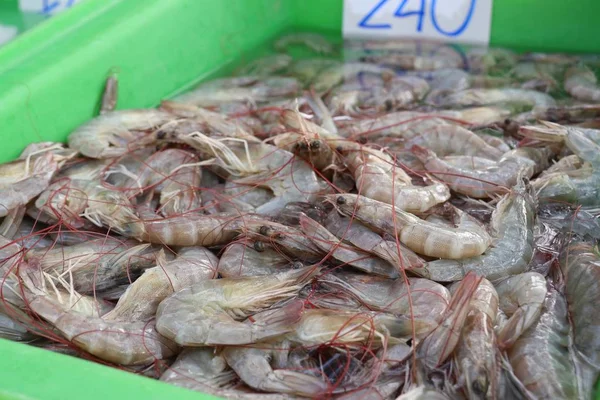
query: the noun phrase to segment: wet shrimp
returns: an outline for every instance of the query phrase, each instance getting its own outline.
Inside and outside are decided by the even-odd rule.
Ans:
[[[167,261],[164,256],[157,257],[157,266],[146,270],[136,281],[132,283],[121,297],[113,310],[102,317],[104,320],[125,321],[147,321],[155,316],[159,303],[173,293],[202,281],[216,278],[218,259],[208,249],[201,247],[187,247],[179,251],[176,258],[171,261]]]
[[[293,312],[293,307],[289,309],[284,308],[265,315],[260,319],[256,316],[245,322],[240,321],[282,300],[289,299],[296,295],[305,283],[309,281],[319,270],[311,265],[300,269],[277,273],[267,276],[228,278],[200,282],[179,291],[162,301],[157,309],[157,329],[163,335],[184,346],[199,346],[215,344],[247,344],[270,338],[290,331],[297,318],[297,312]]]
[[[539,318],[547,291],[546,286],[546,281],[543,275],[535,272],[525,272],[525,273],[509,277],[495,284],[499,299],[499,308],[509,319],[503,322],[498,331],[498,342],[501,348],[510,348],[523,332],[525,332]]]
[[[324,227],[315,221],[304,215],[300,216],[300,223],[303,231],[314,244],[328,254],[345,265],[348,265],[364,272],[387,277],[394,278],[398,277],[398,272],[394,266],[382,259],[364,252],[351,245],[343,243]]]
[[[585,65],[578,65],[570,68],[565,72],[564,87],[565,91],[575,98],[579,100],[591,102],[600,102],[600,88],[597,83],[597,78],[593,71]]]
[[[446,107],[484,106],[486,105],[503,104],[520,105],[531,108],[536,107],[551,107],[556,105],[554,98],[547,94],[532,90],[503,88],[501,89],[468,89],[461,92],[451,94],[444,99],[440,105]]]
[[[110,158],[119,156],[127,152],[130,146],[138,146],[152,144],[160,138],[148,133],[174,118],[172,114],[153,109],[140,109],[138,110],[124,110],[108,112],[95,118],[79,127],[69,135],[68,141],[69,147],[78,151],[85,156],[93,158]]]
[[[298,267],[298,264],[293,263],[291,259],[278,251],[268,243],[261,241],[255,241],[248,239],[242,239],[232,243],[227,246],[221,255],[218,264],[218,272],[223,278],[234,277],[268,275],[282,271],[288,268]]]
[[[457,223],[456,227],[443,227],[437,224],[431,223],[416,216],[384,203],[353,194],[327,195],[326,197],[329,201],[337,206],[339,210],[347,216],[351,216],[368,225],[393,236],[397,234],[400,241],[417,253],[429,256],[450,259],[461,259],[480,255],[487,249],[491,242],[491,238],[484,227],[477,220],[465,213],[457,209],[453,210]]]
[[[498,310],[498,296],[491,282],[483,278],[477,287],[468,305],[467,314],[454,358],[462,378],[462,383],[469,397],[482,399],[486,398],[496,390],[496,381],[499,367],[497,363],[498,351],[496,347],[496,336],[494,332],[494,327]],[[451,293],[457,291],[461,284],[457,282],[450,286]]]
[[[348,293],[370,308],[397,315],[407,316],[419,322],[420,327],[416,331],[417,337],[423,337],[432,330],[441,322],[442,316],[450,301],[450,295],[447,289],[441,285],[426,279],[416,278],[408,278],[407,283],[401,278],[393,280],[347,272],[340,272],[327,274],[318,279],[319,283],[334,290]]]
[[[562,398],[579,398],[578,393],[576,370],[569,347],[569,326],[567,304],[565,298],[556,289],[551,287],[543,303],[543,307],[539,319],[517,339],[508,350],[508,357],[515,375],[525,388],[531,398],[545,398],[549,399]]]
[[[482,255],[460,260],[441,260],[429,261],[419,271],[421,276],[440,282],[459,281],[470,271],[474,271],[490,280],[495,280],[523,272],[531,259],[533,252],[533,229],[536,211],[536,202],[530,188],[523,182],[519,182],[497,205],[492,215],[491,227],[494,234],[493,244]]]

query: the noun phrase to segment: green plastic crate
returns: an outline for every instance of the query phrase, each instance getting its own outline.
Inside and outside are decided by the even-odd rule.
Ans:
[[[45,140],[63,141],[75,127],[96,115],[101,93],[107,73],[116,70],[119,74],[119,108],[148,107],[157,105],[160,100],[190,88],[203,79],[230,70],[234,65],[268,51],[270,42],[281,33],[293,30],[318,31],[340,41],[343,0],[87,0],[72,9],[41,24],[0,49],[0,127],[3,140],[0,155],[0,162],[12,160],[30,142]],[[25,345],[0,340],[0,399],[97,399],[122,398],[143,400],[173,398],[182,399],[207,399],[211,397],[78,359],[49,352]],[[559,51],[600,53],[600,25],[596,22],[600,11],[600,2],[593,0],[570,2],[559,0],[495,0],[494,5],[490,44],[534,51]]]

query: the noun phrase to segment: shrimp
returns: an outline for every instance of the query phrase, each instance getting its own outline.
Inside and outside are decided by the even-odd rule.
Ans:
[[[382,54],[368,55],[361,58],[361,61],[407,70],[427,71],[451,68],[463,68],[464,63],[460,56],[446,55],[420,55],[397,53]]]
[[[277,358],[281,356],[282,344],[275,341],[275,343],[264,343],[257,347],[227,347],[223,350],[222,355],[229,365],[246,384],[253,388],[261,391],[294,394],[311,397],[317,397],[327,391],[328,383],[322,379],[299,372],[281,368],[277,369],[272,366]]]
[[[229,244],[221,255],[218,264],[218,272],[223,278],[249,276],[270,275],[286,269],[286,268],[298,266],[298,264],[293,264],[289,257],[282,254],[270,245],[261,241],[253,241],[249,239],[245,239]]]
[[[130,241],[108,237],[88,241],[72,246],[53,246],[46,248],[35,248],[26,252],[25,259],[30,264],[38,266],[42,271],[57,277],[69,277],[75,290],[84,293],[91,293],[97,290],[104,290],[121,283],[127,282],[130,275],[134,275],[145,269],[155,265],[158,251],[147,244],[140,244]]]
[[[590,102],[600,102],[600,88],[597,83],[597,79],[593,71],[584,65],[578,65],[570,68],[565,72],[564,87],[565,91],[578,100]]]
[[[274,45],[276,50],[280,52],[284,51],[291,45],[304,45],[316,53],[329,54],[333,52],[333,46],[329,41],[322,36],[314,33],[300,32],[296,33],[288,34],[279,38]]]
[[[457,209],[453,209],[458,223],[457,227],[443,227],[437,224],[428,222],[388,204],[353,194],[325,195],[327,200],[334,204],[347,216],[351,216],[368,225],[393,235],[397,234],[400,241],[417,253],[433,257],[452,259],[461,259],[480,255],[487,249],[491,242],[491,238],[484,227],[476,219]]]
[[[0,312],[0,338],[16,341],[24,342],[28,342],[33,340],[37,337],[29,332],[27,326],[10,317],[4,313]]]
[[[19,160],[0,165],[0,217],[5,217],[8,213],[17,208],[25,205],[46,189],[49,185],[51,180],[60,167],[59,161],[56,155],[51,152],[45,152],[36,157],[30,156],[23,160]]]
[[[440,158],[431,150],[416,145],[411,148],[414,155],[421,160],[426,170],[450,185],[450,188],[459,193],[476,198],[486,198],[501,193],[514,186],[520,177],[529,178],[538,173],[547,165],[551,152],[548,148],[521,148],[509,151],[495,164],[484,169],[474,170],[458,167]]]
[[[376,255],[394,265],[398,270],[418,268],[422,267],[424,261],[411,250],[401,243],[391,240],[387,240],[358,221],[352,219],[347,217],[342,217],[337,213],[331,212],[325,222],[325,227],[341,240],[349,243],[364,251]]]
[[[228,243],[238,234],[234,223],[238,216],[227,213],[210,215],[188,214],[163,218],[150,210],[138,210],[139,218],[133,218],[121,228],[121,234],[143,241],[171,246],[210,246]]]
[[[435,115],[441,118],[449,118],[463,121],[473,127],[480,126],[487,126],[504,120],[512,114],[511,110],[507,109],[506,107],[496,106],[486,106],[482,107],[471,107],[458,110],[440,110],[436,111]]]
[[[500,300],[499,307],[505,315],[511,317],[502,324],[498,332],[498,342],[501,348],[509,348],[519,337],[524,332],[533,324],[537,321],[540,315],[547,292],[545,277],[540,274],[535,272],[526,272],[522,274],[509,277],[495,284],[496,289]]]
[[[471,106],[481,106],[499,104],[505,104],[522,105],[530,108],[537,107],[551,107],[556,105],[555,100],[547,94],[532,90],[503,88],[501,89],[469,89],[459,92],[451,94],[444,99],[440,105],[444,107]]]
[[[456,289],[448,306],[444,313],[441,323],[426,337],[422,341],[417,349],[417,358],[419,363],[427,369],[432,369],[441,365],[454,350],[458,343],[461,335],[461,330],[469,313],[470,309],[469,305],[473,298],[482,279],[472,272],[469,272],[464,278]]]
[[[391,156],[378,150],[363,148],[358,151],[350,151],[345,160],[350,170],[354,176],[357,188],[363,196],[389,204],[393,204],[396,208],[410,212],[423,212],[437,204],[443,203],[450,198],[450,193],[446,185],[436,182],[426,187],[413,186],[411,178],[401,169],[397,167]]]
[[[239,321],[282,300],[291,298],[297,294],[304,284],[320,271],[317,267],[310,266],[298,269],[265,276],[220,279],[203,281],[182,289],[161,302],[157,311],[157,329],[163,335],[184,346],[199,346],[215,344],[243,344],[254,343],[289,331],[297,318],[294,308],[285,307],[273,313],[268,313],[261,318],[255,317],[243,323]]]
[[[340,241],[330,232],[324,227],[315,221],[305,215],[301,215],[300,222],[303,231],[314,244],[337,260],[343,263],[365,272],[387,277],[394,278],[398,277],[398,273],[394,266],[380,258],[375,257],[367,253],[363,252],[351,245],[345,244]]]
[[[0,226],[0,236],[10,239],[14,237],[17,233],[25,216],[26,209],[25,205],[11,210],[4,218]]]
[[[206,82],[192,90],[178,96],[173,99],[173,101],[203,107],[218,106],[230,103],[245,103],[254,104],[258,102],[265,102],[274,99],[272,98],[293,96],[300,90],[299,83],[295,78],[270,76],[262,78],[256,77],[249,77],[227,78]]]
[[[469,271],[473,271],[491,281],[523,272],[531,259],[533,252],[533,230],[536,211],[536,202],[530,188],[521,181],[510,192],[501,199],[493,213],[490,225],[495,234],[492,245],[480,256],[473,257],[460,260],[438,260],[427,262],[419,271],[419,275],[438,282],[460,281]]]
[[[69,135],[68,140],[69,147],[78,151],[85,156],[93,158],[112,158],[122,155],[128,151],[130,146],[141,146],[154,143],[159,138],[154,135],[149,135],[147,131],[152,131],[173,119],[173,115],[163,111],[152,109],[133,109],[108,112],[93,119],[79,127]]]
[[[311,88],[320,93],[329,91],[336,86],[344,81],[354,87],[357,80],[364,83],[365,76],[380,84],[388,81],[395,76],[394,70],[384,67],[367,63],[353,62],[348,62],[342,64],[334,63],[327,65],[316,73],[310,84]],[[348,85],[342,85],[343,88]]]
[[[292,57],[286,54],[274,54],[259,58],[247,64],[236,73],[241,76],[270,76],[289,67],[292,62]]]
[[[27,304],[31,310],[54,326],[65,338],[84,350],[103,360],[123,365],[144,365],[156,360],[170,357],[178,352],[177,346],[157,333],[152,322],[107,322],[97,316],[87,315],[73,308],[69,302],[61,301],[61,297],[46,290],[38,277],[39,269],[21,264],[20,275],[30,292],[26,292]]]
[[[475,290],[469,304],[466,318],[456,350],[455,359],[469,398],[487,398],[489,392],[493,393],[495,389],[494,381],[497,377],[497,359],[498,353],[495,345],[496,337],[494,333],[494,328],[498,307],[498,296],[493,286],[487,279],[483,278]],[[462,283],[456,282],[450,288],[451,293],[457,291]]]
[[[164,255],[157,257],[157,266],[146,270],[136,281],[132,283],[121,297],[113,310],[102,317],[105,320],[140,321],[146,321],[153,318],[160,302],[173,293],[202,281],[216,278],[218,259],[208,249],[201,247],[189,247],[182,249],[174,260],[167,262]]]
[[[578,394],[576,370],[569,349],[569,325],[566,300],[556,289],[550,288],[544,301],[540,319],[521,335],[508,350],[508,356],[514,373],[528,392],[529,397],[534,398],[556,399],[560,398],[569,399],[581,398]]]
[[[408,278],[408,284],[401,278],[394,280],[346,272],[339,272],[334,274],[330,273],[319,278],[318,282],[335,291],[345,292],[356,298],[365,305],[372,309],[394,314],[408,316],[416,321],[419,321],[420,329],[416,331],[418,337],[422,338],[436,327],[441,321],[443,315],[450,301],[450,295],[447,289],[441,285],[426,279],[416,278]]]
[[[118,88],[118,76],[115,71],[113,72],[107,77],[101,103],[100,112],[98,112],[102,115],[115,110],[117,104]]]
[[[600,300],[600,296],[597,290],[596,284],[600,271],[600,259],[597,248],[588,243],[573,241],[560,253],[560,269],[564,278],[565,287],[564,292],[568,304],[569,318],[572,328],[572,344],[578,366],[578,374],[580,382],[580,392],[587,395],[591,394],[600,370],[600,346],[598,340],[599,325],[595,313]]]

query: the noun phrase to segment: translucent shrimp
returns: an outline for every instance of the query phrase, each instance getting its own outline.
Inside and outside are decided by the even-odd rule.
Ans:
[[[123,365],[145,365],[157,359],[162,359],[170,357],[178,352],[177,346],[157,333],[152,322],[107,322],[96,316],[90,316],[73,309],[68,302],[61,302],[58,297],[45,289],[35,277],[37,271],[21,266],[20,273],[31,293],[26,293],[28,306],[31,310],[54,326],[66,339],[71,341],[79,347],[103,360]]]
[[[557,399],[562,398],[579,398],[578,393],[576,370],[569,349],[569,324],[566,300],[556,289],[550,288],[544,302],[540,318],[527,330],[520,336],[508,350],[508,356],[514,373],[526,390],[531,398]]]
[[[237,74],[243,76],[267,76],[275,74],[280,71],[286,69],[292,62],[292,57],[286,54],[274,54],[259,58],[247,64],[238,71]]]
[[[408,212],[422,212],[449,199],[450,193],[448,189],[444,184],[436,182],[431,185],[423,187],[412,185],[412,180],[402,169],[396,166],[393,158],[387,154],[377,150],[365,148],[355,151],[351,151],[344,157],[349,169],[353,173],[357,188],[362,196],[394,205],[395,207]]]
[[[441,321],[443,315],[450,301],[450,295],[447,289],[441,285],[426,279],[416,278],[408,278],[408,284],[401,278],[394,280],[346,272],[340,272],[333,274],[326,274],[318,279],[318,282],[333,290],[345,292],[356,298],[371,309],[409,317],[419,322],[419,328],[416,332],[418,337],[422,338],[436,327]]]
[[[375,257],[356,248],[354,246],[343,243],[334,235],[321,225],[315,221],[304,215],[301,215],[300,222],[303,232],[311,239],[314,244],[337,260],[364,272],[387,277],[394,278],[398,277],[398,272],[394,266],[381,258]]]
[[[101,103],[100,112],[98,112],[102,115],[115,110],[117,104],[118,90],[118,76],[116,72],[112,72],[107,78],[106,81]]]
[[[505,315],[510,318],[499,327],[498,334],[498,342],[501,348],[509,348],[519,337],[525,331],[538,320],[547,292],[546,281],[543,275],[535,272],[528,272],[517,275],[505,279],[495,285],[500,300],[499,307]]]
[[[333,53],[333,47],[331,43],[322,36],[317,34],[304,32],[300,32],[298,33],[294,33],[282,36],[275,43],[275,49],[279,51],[284,51],[291,45],[298,45],[298,44],[306,46],[317,53],[328,54]]]
[[[423,268],[419,269],[420,275],[438,282],[460,281],[469,271],[473,271],[491,280],[495,280],[523,272],[531,259],[533,252],[533,229],[536,212],[536,203],[530,189],[523,182],[519,182],[497,205],[492,217],[490,225],[494,233],[494,242],[483,255],[460,260],[438,260],[427,262]]]
[[[495,385],[498,372],[497,360],[498,354],[494,329],[498,307],[498,296],[492,284],[483,277],[474,293],[468,306],[468,311],[459,341],[456,349],[455,358],[457,364],[469,398],[486,398],[496,390]],[[457,282],[450,287],[451,292],[457,291],[461,284]]]
[[[382,84],[390,80],[395,76],[395,72],[391,69],[373,64],[356,62],[346,62],[342,64],[332,63],[322,68],[316,73],[314,78],[310,82],[309,87],[320,93],[329,91],[344,81],[349,85],[344,84],[340,87],[346,87],[356,88],[356,83],[363,83],[366,77],[380,84]],[[339,89],[334,91],[340,93]]]
[[[174,260],[168,261],[162,256],[157,257],[157,266],[146,270],[136,281],[132,283],[121,297],[113,310],[102,317],[105,320],[140,321],[147,321],[155,316],[159,303],[173,293],[202,281],[216,278],[218,259],[208,249],[201,247],[189,247],[182,249]]]
[[[472,272],[470,272],[464,278],[456,289],[439,325],[421,342],[417,350],[417,358],[421,365],[428,369],[432,369],[441,365],[454,350],[458,343],[461,335],[461,331],[470,310],[469,305],[482,279]]]
[[[248,386],[261,391],[284,393],[310,397],[317,397],[325,393],[328,387],[328,382],[316,377],[296,371],[279,368],[272,366],[281,354],[283,345],[279,342],[261,344],[257,347],[227,347],[223,350],[222,354],[227,363]]]
[[[51,152],[46,152],[36,157],[28,157],[25,159],[3,164],[0,167],[0,217],[5,217],[11,210],[25,205],[46,189],[49,185],[52,178],[58,170],[60,166],[56,155]]]
[[[85,294],[106,289],[129,281],[129,276],[134,275],[145,269],[155,265],[158,249],[151,247],[147,244],[140,244],[133,241],[113,239],[109,237],[90,240],[83,243],[71,246],[53,246],[46,248],[35,248],[26,252],[25,257],[28,263],[38,266],[42,271],[57,277],[68,277],[75,290]]]
[[[330,213],[325,222],[325,227],[341,240],[349,243],[364,251],[374,254],[395,266],[398,270],[418,268],[422,267],[424,261],[411,250],[401,243],[398,243],[394,240],[385,239],[381,236],[360,222],[347,217],[342,217],[336,212]]]
[[[290,258],[278,251],[269,244],[261,241],[255,241],[248,239],[232,242],[226,247],[219,260],[218,265],[218,272],[223,278],[234,277],[268,275],[273,274],[294,266]]]
[[[564,87],[565,91],[575,98],[579,100],[590,102],[600,102],[600,88],[597,83],[597,78],[593,71],[585,65],[581,64],[570,68],[565,72]]]
[[[367,55],[361,58],[362,61],[408,70],[435,70],[451,68],[463,68],[464,62],[459,55],[455,56],[451,54],[435,55],[420,55],[400,53],[388,53],[384,54]]]
[[[329,201],[337,206],[340,211],[346,215],[351,216],[368,225],[393,235],[397,234],[400,241],[417,253],[435,257],[451,259],[460,259],[480,255],[487,249],[491,242],[491,238],[484,227],[477,220],[456,208],[454,211],[458,227],[441,226],[421,219],[416,216],[384,203],[353,194],[327,195],[326,197]]]
[[[150,109],[140,109],[138,110],[124,110],[108,112],[93,119],[79,127],[69,135],[68,141],[69,147],[78,151],[84,155],[93,158],[110,158],[119,156],[127,152],[130,146],[138,146],[155,142],[158,138],[148,133],[174,118],[173,115],[160,110]]]
[[[512,114],[511,110],[503,106],[486,106],[482,107],[470,107],[457,110],[442,110],[436,111],[435,116],[450,118],[462,121],[472,126],[487,126],[504,120]]]
[[[204,281],[183,289],[160,302],[157,312],[157,329],[163,335],[184,346],[199,346],[215,344],[245,344],[252,343],[290,331],[297,318],[297,313],[290,309],[283,308],[259,318],[255,317],[246,322],[239,321],[282,300],[289,299],[296,295],[305,283],[318,273],[318,268],[311,266],[266,276],[221,279]]]
[[[520,177],[529,178],[538,173],[547,166],[551,151],[547,148],[538,148],[524,147],[507,152],[497,163],[486,168],[473,170],[456,166],[440,158],[431,150],[416,145],[411,148],[414,155],[421,160],[426,170],[445,182],[456,192],[475,198],[487,198],[503,192],[515,185]]]
[[[600,299],[596,284],[600,271],[600,258],[598,254],[598,249],[587,243],[573,241],[560,253],[560,268],[564,278],[566,299],[568,304],[569,318],[572,328],[572,344],[578,367],[578,373],[580,384],[580,393],[590,396],[600,371],[600,345],[598,341],[598,333],[600,326],[595,315]]]
[[[551,107],[556,105],[554,98],[547,94],[533,90],[519,89],[504,88],[500,89],[468,89],[461,92],[451,94],[444,99],[440,105],[445,107],[472,106],[481,106],[499,104],[505,104],[522,105],[530,108],[537,107]]]
[[[551,63],[539,63],[528,61],[517,63],[510,72],[510,75],[522,82],[521,87],[527,89],[536,89],[547,92],[557,89],[559,85],[557,77],[563,69],[563,66]]]
[[[227,243],[237,235],[237,227],[234,223],[238,216],[227,213],[223,214],[203,215],[188,213],[183,215],[164,218],[150,211],[144,210],[138,210],[139,218],[132,218],[124,227],[121,233],[139,240],[171,246],[210,246]]]

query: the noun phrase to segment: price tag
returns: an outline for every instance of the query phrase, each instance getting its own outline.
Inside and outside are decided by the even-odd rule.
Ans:
[[[53,15],[64,10],[69,8],[79,2],[81,0],[19,0],[19,7],[21,11],[35,13],[41,13],[47,15]]]
[[[345,38],[400,38],[425,39],[448,42],[488,45],[490,33],[492,4],[492,0],[344,0],[343,23],[343,34]]]

